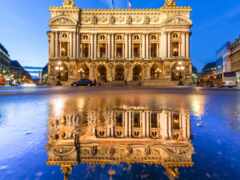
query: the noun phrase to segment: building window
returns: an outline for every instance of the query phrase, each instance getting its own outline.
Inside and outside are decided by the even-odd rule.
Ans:
[[[100,40],[105,40],[105,36],[103,35],[101,35],[100,38]]]
[[[140,113],[139,112],[135,112],[133,116],[133,124],[135,128],[140,128]]]
[[[181,54],[179,52],[180,50],[180,37],[178,33],[173,33],[171,36],[171,56],[176,57],[177,57]]]
[[[83,35],[83,40],[88,40],[88,36],[87,35]]]
[[[100,58],[105,58],[106,56],[106,44],[100,44],[99,47],[100,54]]]
[[[140,39],[139,35],[134,35],[134,40],[139,40]]]
[[[116,115],[116,126],[119,127],[123,127],[123,113],[122,112],[118,112]]]
[[[67,38],[67,34],[65,33],[63,33],[62,36],[62,38]]]
[[[122,40],[122,36],[121,35],[117,35],[117,39],[116,37],[117,40]]]
[[[152,58],[156,58],[157,56],[157,44],[156,43],[152,43],[151,46],[151,56]]]
[[[179,130],[180,128],[180,117],[178,113],[174,113],[172,117],[172,126],[173,130]]]
[[[153,112],[155,113],[151,113],[151,128],[157,128],[158,127],[157,122],[157,113]]]
[[[89,44],[85,44],[87,43],[83,44],[83,58],[88,58],[89,56]]]
[[[140,58],[140,44],[134,44],[133,47],[133,52],[134,54],[133,53],[134,58]]]
[[[174,57],[178,57],[179,55],[179,43],[177,42],[173,42],[172,45],[172,56]]]
[[[68,55],[68,42],[61,42],[61,56],[63,57],[67,57]]]
[[[156,35],[152,35],[151,38],[151,40],[157,40],[157,39]]]
[[[116,47],[116,52],[117,58],[122,58],[123,56],[123,44],[117,44]]]

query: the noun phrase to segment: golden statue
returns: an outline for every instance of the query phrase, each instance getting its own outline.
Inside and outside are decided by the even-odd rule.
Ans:
[[[75,5],[75,0],[64,0],[63,6],[68,7],[74,7]]]
[[[176,6],[176,0],[165,0],[165,6],[172,6],[170,7],[175,6]]]

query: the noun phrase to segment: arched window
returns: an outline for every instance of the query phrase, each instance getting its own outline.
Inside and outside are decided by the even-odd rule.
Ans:
[[[63,33],[60,37],[61,37],[60,40],[60,53],[61,57],[66,57],[70,54],[68,54],[69,48],[69,43],[68,38],[69,40],[67,33]]]
[[[117,40],[122,40],[122,36],[121,35],[117,35],[117,39],[116,37]]]
[[[172,33],[171,38],[171,56],[176,57],[180,56],[180,42],[181,44],[180,35],[177,33]]]
[[[83,40],[88,40],[88,36],[87,35],[83,35]]]
[[[139,35],[134,35],[134,40],[139,40],[140,39]]]
[[[100,38],[100,40],[105,40],[105,36],[103,35],[101,35]]]
[[[119,127],[123,127],[123,113],[121,112],[117,112],[116,117],[116,126]]]
[[[135,112],[133,118],[133,124],[135,128],[140,128],[140,113],[139,112]]]
[[[152,113],[151,114],[151,128],[158,128],[157,121],[157,114],[158,113],[154,112]]]
[[[180,128],[180,117],[179,113],[173,113],[172,118],[172,124],[173,130],[179,130]]]

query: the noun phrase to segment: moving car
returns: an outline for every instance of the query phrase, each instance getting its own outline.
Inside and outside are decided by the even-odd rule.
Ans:
[[[90,80],[86,79],[82,79],[78,81],[72,83],[71,86],[95,86],[96,84],[97,83]]]

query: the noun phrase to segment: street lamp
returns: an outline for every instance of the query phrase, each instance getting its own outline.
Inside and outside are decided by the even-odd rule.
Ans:
[[[183,78],[182,73],[185,69],[185,67],[182,61],[179,61],[176,67],[177,72],[178,70],[179,76],[179,85],[184,85],[182,79]]]
[[[60,62],[58,62],[56,68],[55,66],[55,70],[58,72],[57,79],[57,86],[61,86],[61,78],[60,80],[61,76],[61,72],[63,69],[62,63]]]
[[[160,75],[161,72],[163,72],[159,69],[161,68],[157,68],[155,71],[155,74],[158,76],[155,78],[159,79]]]

